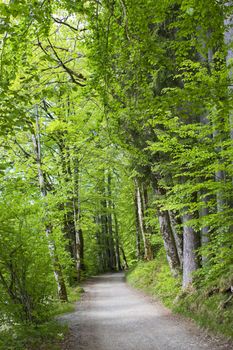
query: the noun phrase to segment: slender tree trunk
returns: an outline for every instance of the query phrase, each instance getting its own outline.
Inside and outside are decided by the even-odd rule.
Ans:
[[[141,190],[142,196],[141,194],[142,199],[143,215],[144,218],[146,214],[146,213],[149,208],[149,204],[148,191],[148,186],[146,184],[142,184],[142,192]],[[144,225],[146,232],[150,234],[150,235],[154,233],[153,232],[151,226],[148,224],[144,223]]]
[[[115,246],[116,262],[117,270],[120,271],[122,270],[120,257],[120,253],[119,236],[119,227],[118,223],[117,216],[115,209],[115,205],[113,204],[114,213],[114,217],[115,233],[115,242],[116,248]]]
[[[108,225],[107,210],[107,203],[105,199],[101,201],[102,205],[102,208],[103,212],[101,215],[102,230],[103,242],[103,248],[105,252],[104,254],[105,258],[105,261],[106,271],[110,271],[112,270],[111,257],[110,247],[109,238],[109,234],[108,229],[109,229]]]
[[[109,244],[110,258],[111,270],[115,271],[116,267],[115,253],[114,244],[113,233],[112,214],[112,202],[111,195],[112,197],[111,188],[111,176],[112,175],[108,174],[107,182],[108,200],[108,217],[107,215],[108,221],[108,226],[109,240]]]
[[[202,190],[200,193],[203,199],[201,200],[203,203],[201,210],[200,208],[199,216],[205,220],[209,214],[208,202],[208,198],[205,194],[206,190]],[[202,226],[201,231],[201,246],[204,246],[208,244],[210,236],[210,228],[207,224],[206,226]],[[200,118],[200,123],[205,126],[208,125],[210,128],[210,122],[208,118],[203,113]],[[208,60],[209,66],[212,61],[212,59],[213,55],[212,50],[208,49]],[[206,258],[203,254],[202,257],[202,262],[203,264],[206,262]],[[212,139],[212,135],[208,135],[208,139]],[[211,68],[209,67],[209,71],[211,71]]]
[[[138,214],[139,224],[142,236],[142,238],[144,246],[144,259],[147,260],[151,260],[153,259],[152,252],[151,248],[150,243],[147,238],[146,235],[144,224],[143,211],[142,202],[142,198],[140,188],[138,183],[136,179],[135,181],[137,194],[137,204]]]
[[[72,274],[70,277],[70,283],[72,284],[77,281],[77,256],[76,251],[77,253],[76,240],[76,226],[74,221],[73,198],[73,175],[71,169],[72,164],[71,159],[70,153],[66,146],[62,140],[59,144],[60,149],[61,153],[61,159],[63,179],[65,180],[66,184],[69,189],[66,202],[61,206],[61,209],[64,213],[64,218],[63,231],[68,243],[66,249],[70,254],[73,264],[73,269]]]
[[[75,227],[75,237],[76,257],[76,262],[77,278],[77,282],[80,282],[82,273],[84,270],[84,243],[82,230],[80,226],[80,215],[77,209],[75,199],[73,199],[73,212]]]
[[[127,259],[123,248],[124,247],[120,246],[120,251],[121,249],[122,256],[124,263],[124,269],[128,269],[129,266],[128,265]]]
[[[209,226],[204,226],[203,228],[202,226],[201,233],[201,245],[203,246],[209,243],[209,238],[210,240],[209,233]],[[204,217],[204,218],[208,216],[209,214],[209,210],[207,206],[205,207],[203,207],[200,211],[200,217]],[[203,260],[205,260],[204,258],[203,256]]]
[[[209,214],[208,202],[210,198],[210,197],[206,195],[204,191],[202,191],[201,193],[203,200],[202,198],[203,205],[199,213],[200,218],[205,220],[205,218],[207,218]],[[203,247],[207,245],[210,241],[210,227],[207,225],[201,227],[201,246]],[[207,262],[207,258],[203,253],[201,259],[202,260],[202,264],[204,264]]]
[[[173,211],[169,211],[169,216],[172,230],[175,242],[180,264],[181,270],[183,266],[183,233],[181,229],[181,224],[182,224],[181,220]],[[179,225],[180,227],[180,228],[178,227]]]
[[[77,261],[76,250],[77,252],[76,243],[76,234],[74,221],[73,212],[73,203],[69,201],[62,206],[64,208],[60,209],[64,211],[63,225],[63,229],[64,235],[67,241],[66,249],[70,255],[72,260],[72,272],[70,276],[69,275],[70,283],[72,285],[77,282],[77,264],[76,259]]]
[[[101,217],[100,217],[97,215],[94,219],[94,221],[96,225],[96,236],[98,251],[98,258],[99,264],[98,262],[99,272],[104,272],[105,270],[105,262],[103,242],[102,229]],[[101,226],[101,231],[100,229]]]
[[[136,254],[137,260],[140,260],[141,258],[141,243],[140,228],[138,212],[137,195],[137,189],[135,186],[135,196],[134,200],[135,208],[135,217],[136,235]]]
[[[216,195],[217,207],[217,212],[221,212],[223,211],[226,204],[224,193],[223,186],[219,186],[219,188]],[[222,132],[221,127],[219,127],[220,120],[217,120],[217,122],[214,118],[212,121],[213,127],[213,131],[212,136],[214,142],[216,139],[217,143],[222,137]],[[220,169],[215,172],[215,181],[220,184],[224,184],[226,176],[225,171],[224,171]],[[208,49],[208,58],[209,70],[211,73],[211,65],[213,61],[213,51],[212,49]],[[203,124],[207,124],[208,122],[206,118],[202,117],[201,121]],[[221,147],[217,147],[216,150],[217,153],[221,152]],[[219,168],[221,168],[221,159],[219,162]]]
[[[168,262],[172,273],[175,277],[179,275],[181,270],[181,265],[180,263],[175,241],[172,230],[171,225],[169,214],[167,210],[158,210],[158,216],[161,234],[162,234],[164,245]]]
[[[219,187],[217,191],[216,197],[217,205],[217,211],[218,213],[223,212],[226,205],[226,202],[224,192],[224,186],[226,178],[226,176],[225,171],[224,171],[220,169],[215,172],[215,180],[218,184],[219,182]],[[219,132],[217,129],[215,131],[214,129],[213,136],[215,140],[218,136],[219,138]],[[218,153],[222,150],[218,148],[216,150]],[[219,162],[219,167],[221,167],[221,159]]]
[[[172,229],[169,213],[167,210],[163,210],[159,208],[158,208],[157,212],[159,221],[161,236],[162,234],[165,249],[168,263],[170,267],[171,272],[174,276],[178,276],[179,275],[181,270],[181,266],[175,240]],[[158,187],[157,179],[153,179],[152,185],[155,193],[158,198],[165,195],[165,191],[162,189]]]
[[[187,213],[183,215],[183,242],[184,246],[183,251],[183,280],[182,285],[183,289],[185,289],[189,287],[192,283],[193,279],[193,272],[197,270],[200,265],[199,263],[199,259],[197,254],[197,250],[200,246],[200,237],[199,233],[194,231],[194,229],[190,226],[189,221],[193,219],[194,219],[194,215],[192,214]]]
[[[229,86],[229,94],[230,100],[232,99],[233,87],[232,83],[233,73],[232,65],[233,55],[232,45],[233,39],[233,18],[232,13],[225,18],[224,23],[225,28],[224,37],[225,43],[227,46],[227,50],[226,63],[229,70],[229,79],[230,83]],[[233,112],[232,108],[230,108],[229,113],[230,137],[232,141],[233,139]],[[226,8],[227,8],[232,5],[232,4],[231,0],[225,4]],[[232,104],[229,105],[232,106]]]
[[[229,103],[228,101],[229,109],[229,118],[230,134],[230,138],[232,142],[233,140],[233,110],[232,106],[233,94],[233,51],[232,47],[233,41],[233,18],[232,11],[230,11],[230,12],[226,17],[224,20],[225,31],[224,34],[224,40],[227,47],[226,64],[229,72],[228,73],[228,93],[228,97]],[[232,195],[228,201],[228,203],[229,207],[233,208],[233,200]],[[231,5],[232,7],[232,2],[230,1],[225,4],[227,11]],[[233,232],[233,226],[231,226],[230,231]],[[232,184],[233,182],[233,177],[232,179]]]
[[[48,240],[49,244],[49,250],[50,256],[52,260],[54,269],[54,276],[57,284],[58,292],[59,299],[63,301],[68,301],[67,293],[66,288],[65,282],[63,276],[62,270],[56,250],[56,246],[54,241],[51,236],[52,232],[52,226],[47,223],[46,232],[46,236]],[[41,143],[40,145],[40,131],[39,118],[38,105],[36,108],[36,134],[32,134],[32,138],[34,147],[34,153],[35,151],[38,172],[38,176],[39,186],[41,192],[41,196],[45,199],[47,195],[47,191],[42,168]]]
[[[82,273],[85,269],[84,262],[84,244],[83,233],[81,227],[81,212],[80,197],[79,188],[80,184],[79,173],[79,163],[77,157],[73,157],[73,163],[71,167],[71,170],[73,167],[73,193],[72,197],[73,213],[73,219],[75,230],[75,235],[76,257],[77,280],[79,282],[80,282]]]

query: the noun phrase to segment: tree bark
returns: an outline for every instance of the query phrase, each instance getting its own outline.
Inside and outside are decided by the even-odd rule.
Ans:
[[[63,301],[68,301],[67,293],[66,288],[65,282],[63,276],[62,270],[56,250],[56,246],[54,241],[51,236],[52,230],[52,226],[49,224],[47,224],[45,232],[49,243],[49,251],[52,261],[54,269],[54,275],[57,285],[59,299]],[[32,134],[32,138],[36,160],[38,172],[38,178],[39,186],[42,198],[46,198],[47,195],[47,191],[42,168],[41,144],[40,141],[40,130],[39,117],[38,106],[36,106],[36,130],[35,134]]]
[[[101,216],[100,218],[97,214],[94,220],[94,221],[97,227],[96,233],[96,237],[98,249],[98,258],[99,262],[98,267],[99,267],[98,271],[101,272],[107,271],[106,270],[105,261],[106,263],[106,261],[104,253],[104,248],[102,230],[102,223]],[[101,227],[101,231],[100,229]]]
[[[127,269],[128,269],[129,266],[128,265],[127,259],[123,248],[124,247],[120,246],[120,251],[121,249],[122,256],[124,263],[124,267],[122,268]]]
[[[73,207],[73,218],[75,230],[75,235],[76,257],[77,280],[79,282],[80,282],[82,274],[82,273],[85,269],[84,262],[84,244],[83,233],[81,227],[81,207],[80,203],[79,182],[79,163],[77,158],[75,157],[73,160],[73,195],[72,199]]]
[[[139,224],[141,233],[144,246],[144,259],[147,260],[151,260],[153,259],[151,246],[149,240],[147,239],[144,224],[143,211],[142,202],[142,198],[140,188],[137,180],[135,178],[135,182],[137,194],[137,205]]]
[[[71,167],[72,167],[71,156],[69,150],[66,146],[62,139],[59,143],[59,147],[61,152],[61,158],[62,172],[63,178],[66,183],[67,187],[69,188],[67,196],[67,199],[64,204],[59,207],[64,213],[63,226],[63,230],[65,237],[67,240],[67,244],[66,248],[70,255],[72,260],[72,265],[73,270],[70,279],[70,283],[73,284],[77,282],[77,257],[76,250],[77,252],[76,241],[76,231],[74,219],[73,200],[73,177]]]
[[[120,271],[122,270],[120,257],[120,253],[119,236],[119,227],[118,223],[117,216],[115,209],[115,204],[113,204],[114,213],[114,217],[115,233],[115,250],[116,262],[117,270]]]
[[[229,82],[230,80],[229,89],[229,94],[231,95],[233,90],[232,80],[233,76],[232,64],[233,54],[232,46],[233,36],[233,18],[232,14],[228,14],[228,15],[224,20],[224,24],[225,28],[224,37],[225,43],[227,47],[226,63],[229,70]],[[233,112],[232,108],[230,108],[229,113],[230,137],[232,141],[233,139]],[[233,4],[230,1],[225,4],[226,8],[226,9]],[[230,97],[231,100],[231,96]]]
[[[180,263],[180,267],[182,270],[183,264],[183,233],[180,227],[179,229],[178,226],[181,226],[182,223],[180,217],[176,217],[178,216],[172,211],[169,211],[169,216],[172,230],[175,242],[178,255]]]
[[[136,237],[136,255],[138,262],[141,258],[141,241],[140,228],[138,212],[137,195],[137,188],[135,188],[135,196],[134,200],[135,208],[135,219]]]
[[[200,246],[200,237],[199,233],[194,231],[194,229],[190,226],[189,221],[193,219],[195,219],[194,218],[193,214],[192,214],[187,213],[183,215],[183,237],[184,242],[183,255],[183,280],[182,285],[183,289],[187,288],[192,284],[193,280],[193,272],[197,270],[200,265],[197,253],[197,250]]]
[[[167,210],[162,210],[161,208],[157,208],[157,213],[159,221],[161,235],[162,235],[168,263],[170,267],[171,272],[176,278],[180,273],[181,269],[181,265],[178,254],[175,240],[172,229],[169,213]],[[158,198],[160,198],[165,195],[165,191],[161,188],[159,188],[157,180],[153,179],[152,185],[155,193]]]
[[[206,196],[204,191],[202,191],[201,194],[203,198],[202,200],[203,204],[202,208],[200,210],[199,214],[200,218],[201,218],[205,219],[209,214],[208,202],[210,198],[207,194]],[[203,247],[207,245],[210,241],[210,227],[206,225],[201,227],[201,246]],[[203,253],[201,259],[202,260],[202,264],[204,264],[207,262],[207,258]]]
[[[116,269],[115,251],[114,246],[113,232],[112,215],[112,209],[113,209],[112,205],[112,201],[111,196],[112,196],[111,189],[111,176],[112,175],[108,174],[107,181],[108,200],[108,216],[107,214],[108,224],[109,242],[110,259],[111,269],[111,270],[115,271]]]

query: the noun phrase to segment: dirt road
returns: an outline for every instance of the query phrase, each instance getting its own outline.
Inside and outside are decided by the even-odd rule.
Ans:
[[[231,345],[217,338],[211,338],[201,331],[191,322],[180,317],[172,315],[170,311],[161,306],[160,303],[154,302],[128,287],[124,281],[123,274],[118,273],[116,274],[108,274],[96,277],[84,285],[85,292],[82,301],[77,303],[77,311],[66,315],[62,317],[62,321],[67,321],[71,329],[71,333],[68,340],[64,345],[64,350],[205,350],[228,350],[233,349]]]

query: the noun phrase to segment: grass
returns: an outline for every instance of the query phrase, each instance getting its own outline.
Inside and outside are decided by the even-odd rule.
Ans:
[[[229,290],[218,288],[214,289],[212,285],[205,285],[205,287],[194,289],[184,292],[181,289],[181,279],[172,277],[163,252],[162,251],[155,260],[148,262],[140,262],[128,271],[126,275],[127,282],[132,286],[147,293],[160,300],[166,306],[176,312],[191,318],[196,321],[199,325],[217,333],[233,338],[233,298]],[[225,281],[227,281],[227,276],[224,276]],[[221,284],[224,281],[217,281]]]
[[[229,298],[229,294],[225,292],[217,292],[211,295],[206,292],[207,288],[198,290],[188,294],[180,294],[177,303],[173,307],[173,311],[180,313],[193,319],[201,326],[216,333],[220,333],[233,339],[233,304],[232,299],[227,302]]]
[[[163,253],[159,253],[161,254],[156,259],[149,262],[140,262],[135,266],[127,272],[126,277],[128,283],[134,287],[143,291],[155,297],[160,299],[164,305],[171,308],[174,300],[180,291],[180,287],[181,283],[180,279],[176,279],[172,278],[169,268],[166,262],[166,259]]]
[[[73,303],[80,299],[81,294],[84,290],[80,287],[76,287],[72,288],[68,288],[69,303],[62,303],[58,302],[54,304],[54,307],[50,314],[50,319],[49,321],[39,325],[14,325],[13,327],[9,327],[4,330],[0,331],[0,350],[61,350],[61,342],[65,337],[68,332],[68,326],[60,323],[54,319],[56,315],[57,316],[65,313],[74,311],[75,307]]]
[[[62,303],[58,301],[54,305],[54,307],[51,312],[51,316],[55,316],[67,313],[72,312],[75,310],[75,306],[74,303],[79,300],[80,300],[81,295],[84,291],[82,287],[78,286],[74,287],[68,287],[67,289],[68,295],[68,299],[69,301],[65,303]]]

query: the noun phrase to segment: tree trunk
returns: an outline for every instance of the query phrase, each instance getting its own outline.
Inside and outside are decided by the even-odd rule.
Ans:
[[[103,242],[103,247],[105,259],[105,271],[112,271],[111,256],[110,248],[109,235],[108,229],[109,229],[108,223],[107,210],[107,203],[105,199],[103,200],[102,201],[102,208],[103,212],[101,215],[102,230]]]
[[[76,231],[76,226],[74,220],[74,214],[73,205],[74,207],[73,198],[73,175],[71,169],[72,165],[70,153],[66,146],[62,140],[59,144],[61,154],[62,174],[65,181],[69,189],[66,202],[62,205],[60,209],[64,212],[63,227],[63,231],[68,243],[66,248],[70,255],[72,260],[73,269],[72,273],[70,277],[70,284],[73,284],[77,282],[77,262]]]
[[[208,202],[210,198],[209,196],[205,195],[205,192],[203,191],[202,190],[201,194],[203,198],[202,200],[203,204],[202,208],[200,209],[199,216],[205,220],[205,219],[209,214]],[[201,246],[203,247],[207,245],[210,241],[210,227],[206,225],[201,227]],[[207,262],[207,258],[203,253],[201,259],[202,260],[202,264],[204,264]]]
[[[46,236],[48,240],[49,244],[49,250],[50,256],[52,260],[54,269],[54,275],[57,285],[59,299],[63,301],[68,301],[67,293],[66,288],[65,282],[63,276],[62,270],[56,250],[56,246],[54,241],[51,236],[52,230],[52,226],[47,223],[46,232]],[[46,198],[47,195],[47,191],[42,168],[41,143],[40,145],[40,130],[39,119],[38,106],[36,106],[36,134],[32,134],[32,138],[34,147],[34,151],[36,156],[36,160],[38,172],[38,178],[39,186],[42,198]]]
[[[83,233],[81,227],[81,210],[80,201],[79,184],[79,163],[76,155],[73,159],[73,163],[71,169],[73,168],[73,193],[72,197],[73,211],[73,218],[75,230],[75,235],[76,257],[77,280],[79,282],[80,282],[82,273],[85,269],[84,262],[84,244]]]
[[[66,201],[68,202],[64,204],[62,209],[60,209],[64,211],[63,225],[63,229],[64,235],[67,241],[66,249],[70,255],[72,260],[72,273],[69,278],[70,280],[70,284],[73,285],[76,281],[77,283],[77,267],[76,258],[77,260],[76,251],[77,251],[76,244],[76,234],[74,221],[72,204],[70,201]]]
[[[224,198],[224,191],[220,186],[219,188],[216,195],[217,207],[217,212],[222,212],[224,209],[226,202]],[[218,124],[221,121],[217,120],[217,121],[213,119],[212,121],[213,127],[213,131],[212,135],[214,142],[216,139],[217,143],[219,140],[217,139],[222,139],[222,131]],[[224,171],[220,169],[215,172],[215,181],[221,184],[223,184],[225,181],[226,176],[225,171]],[[212,66],[211,65],[213,61],[213,51],[212,49],[208,49],[208,63],[210,68]],[[203,124],[207,124],[207,122],[206,118],[202,118],[201,121]],[[217,147],[216,150],[217,153],[221,152],[221,147]],[[219,166],[221,167],[221,159],[219,162]],[[211,71],[211,68],[208,69]]]
[[[99,267],[99,272],[103,272],[106,271],[105,264],[106,259],[105,258],[104,253],[102,229],[102,224],[101,219],[102,218],[97,215],[94,219],[97,229],[96,232],[96,237],[98,249],[98,262],[99,262],[97,266]],[[101,231],[100,229],[101,226]]]
[[[107,214],[108,224],[109,242],[110,259],[111,269],[111,270],[115,271],[116,269],[115,251],[114,246],[113,232],[112,215],[112,202],[111,195],[112,197],[111,190],[111,176],[112,175],[108,174],[107,182],[108,200],[108,216]]]
[[[147,239],[144,224],[143,211],[142,202],[142,198],[140,188],[137,180],[135,180],[137,195],[137,205],[139,224],[142,236],[144,247],[144,259],[147,260],[151,260],[153,259],[151,246],[149,240]]]
[[[159,208],[158,208],[157,212],[159,221],[161,236],[162,234],[165,249],[168,263],[170,267],[171,272],[175,277],[179,275],[181,269],[181,265],[178,254],[175,240],[172,229],[169,213],[167,210],[163,210]],[[157,180],[153,179],[152,185],[155,193],[158,198],[165,195],[165,191],[162,189],[158,187],[158,185]]]
[[[113,203],[114,215],[115,232],[115,248],[116,262],[117,270],[120,271],[122,270],[120,257],[120,253],[119,238],[119,227],[118,223],[117,216],[115,209],[115,205]]]
[[[232,65],[233,53],[232,47],[233,35],[233,20],[232,13],[225,18],[224,23],[225,28],[224,37],[225,43],[227,46],[227,50],[226,63],[229,70],[229,82],[230,80],[229,89],[229,93],[231,96],[233,89],[232,81],[233,75]],[[229,113],[230,137],[232,141],[233,139],[233,112],[232,108],[230,108]],[[225,3],[226,8],[227,8],[233,4],[230,2]],[[231,101],[231,97],[230,95],[230,99]],[[232,104],[229,105],[232,106]]]
[[[128,265],[126,256],[124,250],[122,246],[120,246],[120,249],[121,251],[124,264],[123,268],[126,269],[128,269]]]
[[[194,218],[193,214],[191,214],[187,213],[183,215],[183,237],[184,243],[183,241],[184,246],[183,251],[183,280],[182,285],[183,289],[185,289],[189,287],[192,283],[193,279],[193,272],[197,270],[200,265],[199,266],[199,261],[197,253],[197,250],[200,246],[200,237],[199,233],[195,232],[193,228],[189,225],[189,221],[193,219],[195,219]]]
[[[137,188],[135,188],[135,196],[134,200],[135,208],[135,217],[136,235],[136,255],[138,262],[141,258],[141,243],[140,228],[138,212],[137,195]]]
[[[158,217],[159,221],[160,229],[163,239],[165,249],[167,258],[172,274],[176,277],[180,274],[181,266],[179,259],[175,241],[172,230],[168,211],[158,210]]]
[[[180,266],[182,270],[183,262],[183,233],[180,226],[180,228],[177,227],[182,225],[181,219],[172,211],[169,211],[169,216],[172,230],[175,241],[177,251],[180,263]]]
[[[226,202],[224,192],[224,187],[226,176],[225,171],[218,169],[215,173],[215,181],[220,184],[219,188],[218,188],[216,196],[217,206],[217,211],[218,213],[223,212],[226,205]],[[219,133],[219,131],[214,129],[213,136],[215,140],[218,137]],[[218,148],[216,150],[218,153],[222,150]],[[219,162],[219,168],[221,165],[221,159]]]

